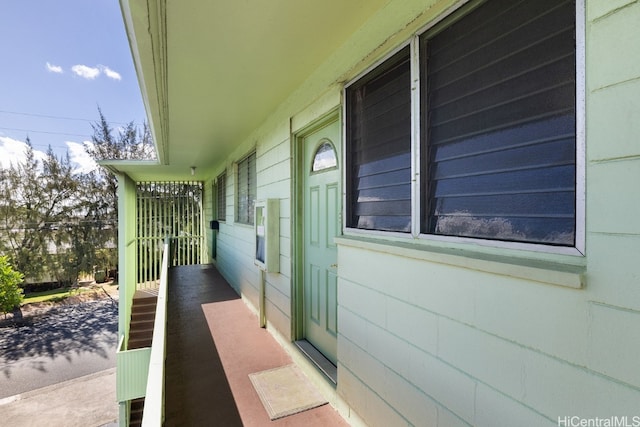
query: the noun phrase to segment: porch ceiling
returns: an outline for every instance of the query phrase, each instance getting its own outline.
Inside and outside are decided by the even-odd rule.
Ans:
[[[288,0],[121,0],[121,6],[148,117],[159,154],[161,165],[140,167],[132,164],[119,167],[135,179],[191,179],[190,166],[197,166],[195,179],[203,179],[215,164],[222,161],[288,96],[339,46],[388,0],[324,0],[310,1]]]

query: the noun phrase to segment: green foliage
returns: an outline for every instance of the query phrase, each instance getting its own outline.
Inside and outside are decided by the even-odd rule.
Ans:
[[[146,123],[142,125],[142,129],[140,132],[137,126],[134,122],[130,122],[116,134],[107,121],[100,109],[98,107],[99,119],[96,123],[92,124],[93,134],[91,143],[85,143],[85,151],[96,160],[151,160],[155,158],[155,153],[150,131],[149,127]]]
[[[84,145],[85,150],[95,161],[106,160],[150,160],[155,159],[155,151],[150,130],[147,124],[143,124],[140,132],[135,122],[130,122],[122,129],[115,131],[110,126],[102,111],[98,107],[99,120],[92,125],[93,130],[92,141]],[[87,203],[86,215],[96,222],[100,218],[117,218],[117,178],[110,172],[103,168],[99,168],[94,179],[87,182],[84,188],[88,190],[85,199]],[[103,248],[95,254],[94,264],[101,270],[107,270],[112,266],[117,264],[117,251],[99,243],[101,241],[117,243],[117,227],[105,224],[98,236],[82,236],[83,241],[91,246]]]
[[[19,307],[23,299],[23,290],[18,286],[22,283],[24,276],[19,272],[14,270],[9,261],[7,256],[0,256],[0,310],[4,313],[11,312],[14,308]]]
[[[68,156],[59,158],[49,149],[44,157],[37,156],[28,137],[25,161],[0,170],[0,253],[7,254],[16,269],[24,274],[28,281],[53,281],[69,285],[74,283],[80,275],[93,273],[95,269],[108,270],[117,266],[117,179],[104,169],[89,173],[80,173],[74,169]],[[148,159],[153,157],[153,146],[149,129],[145,124],[141,133],[133,121],[117,133],[111,129],[102,112],[98,110],[100,118],[92,127],[94,131],[91,144],[86,144],[85,149],[95,160],[110,159]]]
[[[27,140],[26,160],[22,163],[12,164],[10,168],[4,170],[0,186],[0,251],[9,255],[17,270],[22,272],[26,277],[37,279],[48,273],[46,266],[50,265],[57,245],[63,240],[60,231],[60,225],[72,217],[76,207],[74,196],[79,186],[68,157],[58,159],[50,148],[42,160],[37,159],[29,139]]]
[[[151,160],[156,158],[150,130],[146,123],[142,125],[142,131],[138,132],[138,128],[134,122],[129,122],[125,127],[116,133],[109,125],[102,111],[98,107],[99,120],[92,125],[93,130],[92,141],[83,145],[85,150],[95,161],[106,160]],[[117,178],[110,172],[101,167],[98,173],[102,185],[100,189],[96,189],[106,203],[102,208],[117,213]]]

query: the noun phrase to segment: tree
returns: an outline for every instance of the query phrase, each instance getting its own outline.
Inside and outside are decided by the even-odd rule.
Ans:
[[[23,290],[18,286],[22,283],[24,276],[19,272],[14,270],[10,264],[7,256],[0,256],[0,310],[5,314],[12,311],[22,303],[23,297]]]
[[[140,132],[134,121],[130,122],[123,128],[116,132],[110,125],[99,107],[99,120],[92,125],[93,133],[91,143],[84,143],[85,150],[95,161],[108,160],[150,160],[155,159],[155,151],[148,125],[144,123]],[[86,202],[86,214],[98,224],[101,218],[105,220],[100,222],[101,238],[92,243],[104,248],[107,242],[117,243],[117,177],[102,167],[84,188],[90,189],[84,198]],[[116,252],[105,249],[101,253],[103,262],[115,264]],[[87,242],[88,236],[84,236]]]
[[[12,262],[30,281],[58,282],[62,284],[73,284],[80,274],[91,274],[96,263],[98,250],[105,249],[104,237],[101,232],[107,223],[113,228],[114,218],[106,218],[107,212],[100,208],[105,204],[100,197],[98,178],[93,174],[81,174],[75,173],[68,156],[58,158],[50,148],[40,161],[37,157],[27,137],[26,160],[1,171],[0,196],[0,251],[9,255]]]
[[[11,165],[9,169],[4,170],[0,190],[3,201],[1,205],[0,250],[9,255],[16,268],[30,278],[36,279],[55,272],[47,269],[53,262],[58,249],[68,243],[59,226],[72,217],[76,208],[75,193],[78,187],[69,158],[57,158],[50,147],[43,160],[37,160],[29,139],[27,138],[26,160],[22,163]]]
[[[98,108],[99,120],[91,125],[93,130],[92,141],[84,144],[85,151],[96,161],[107,160],[150,160],[155,159],[155,153],[150,131],[148,126],[145,122],[140,133],[134,121],[130,122],[116,133],[105,117],[100,108]],[[107,208],[117,217],[117,178],[110,172],[100,167],[99,178],[104,181],[102,187],[108,202]]]
[[[97,171],[89,174],[78,176],[80,187],[78,192],[79,202],[73,229],[69,230],[74,240],[74,252],[80,271],[89,272],[95,267],[99,270],[108,270],[117,265],[117,252],[116,248],[117,236],[117,212],[110,197],[110,193],[104,191],[105,179]]]
[[[97,161],[102,160],[151,160],[155,159],[155,153],[150,131],[149,127],[145,122],[142,126],[142,130],[138,132],[138,127],[133,121],[128,123],[124,128],[118,129],[117,135],[105,117],[100,108],[98,108],[99,120],[91,125],[93,130],[92,141],[84,145],[86,152]]]
[[[106,270],[117,265],[117,179],[104,169],[85,174],[75,172],[68,155],[58,158],[50,147],[43,157],[36,156],[28,137],[25,161],[0,170],[0,253],[6,254],[17,270],[33,281],[55,281],[70,284],[74,283],[82,273],[88,274],[93,273],[95,267]],[[149,128],[144,124],[141,133],[132,121],[116,133],[109,125],[102,112],[98,109],[100,120],[92,125],[94,132],[91,144],[85,144],[86,151],[97,160],[108,159],[151,159],[154,153]]]

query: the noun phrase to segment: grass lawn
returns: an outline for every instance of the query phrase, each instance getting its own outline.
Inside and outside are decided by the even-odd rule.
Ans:
[[[86,289],[59,288],[46,291],[30,293],[24,297],[23,304],[35,303],[39,302],[52,301],[59,301],[64,299],[73,294],[78,294],[76,293],[87,291]]]

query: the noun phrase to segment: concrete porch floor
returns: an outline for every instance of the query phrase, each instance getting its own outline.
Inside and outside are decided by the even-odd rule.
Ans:
[[[292,359],[267,331],[259,327],[257,318],[214,267],[210,265],[197,265],[171,268],[169,275],[167,348],[166,363],[165,426],[348,426],[345,420],[328,404],[308,411],[271,421],[249,379],[248,374],[293,363]]]

